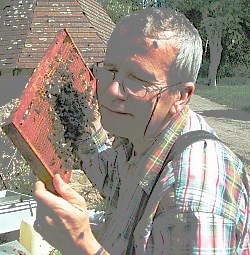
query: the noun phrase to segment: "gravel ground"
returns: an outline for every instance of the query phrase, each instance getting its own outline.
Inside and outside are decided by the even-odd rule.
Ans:
[[[250,174],[250,113],[243,111],[230,108],[213,102],[207,99],[201,97],[195,94],[190,102],[190,107],[196,112],[203,116],[209,124],[213,127],[220,138],[231,150],[238,154],[244,163],[248,173]]]

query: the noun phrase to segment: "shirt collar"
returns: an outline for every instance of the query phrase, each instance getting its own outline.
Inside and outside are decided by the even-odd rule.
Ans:
[[[187,105],[181,112],[177,114],[172,118],[167,126],[164,131],[160,134],[152,145],[137,163],[139,164],[135,167],[139,170],[140,179],[139,184],[142,188],[149,195],[154,185],[155,181],[170,150],[175,141],[187,123],[188,117],[189,108]]]

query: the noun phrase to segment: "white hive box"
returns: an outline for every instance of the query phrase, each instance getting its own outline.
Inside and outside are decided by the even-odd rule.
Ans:
[[[37,205],[35,200],[30,196],[8,190],[2,190],[4,191],[0,191],[0,234],[18,230],[20,227],[21,223],[24,218],[33,217],[37,216],[36,215],[36,209]]]

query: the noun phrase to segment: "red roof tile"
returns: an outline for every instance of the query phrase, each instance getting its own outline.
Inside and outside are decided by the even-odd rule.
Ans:
[[[15,68],[35,68],[51,43],[58,31],[63,28],[67,29],[86,62],[89,66],[103,59],[105,52],[107,41],[114,27],[113,23],[99,3],[93,0],[64,0],[59,1],[51,0],[13,0],[5,2],[5,7],[0,12],[0,69]]]

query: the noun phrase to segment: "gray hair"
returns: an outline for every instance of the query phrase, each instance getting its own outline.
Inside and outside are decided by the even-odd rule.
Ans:
[[[202,41],[197,30],[183,14],[170,8],[146,8],[142,10],[133,12],[130,15],[123,17],[117,25],[118,30],[121,25],[129,26],[129,31],[137,35],[142,35],[154,39],[170,40],[174,47],[178,48],[178,52],[170,67],[168,74],[168,84],[174,84],[178,82],[196,82],[202,59]]]

